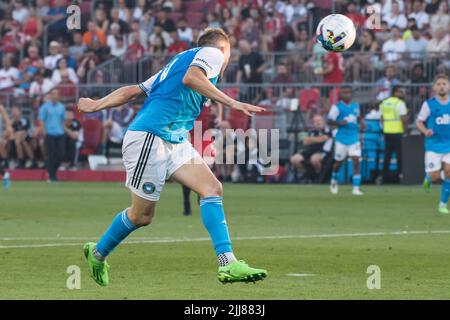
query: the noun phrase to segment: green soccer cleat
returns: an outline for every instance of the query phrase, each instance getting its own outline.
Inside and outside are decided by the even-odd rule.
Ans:
[[[426,193],[430,193],[431,185],[431,184],[430,180],[425,177],[424,179],[423,186]]]
[[[441,204],[438,209],[438,212],[441,214],[445,215],[450,214],[450,212],[446,205],[443,205]]]
[[[108,274],[109,266],[106,261],[103,262],[98,260],[93,254],[94,249],[96,244],[92,242],[84,244],[83,248],[84,254],[87,260],[88,265],[89,269],[90,275],[94,280],[98,284],[102,286],[107,286],[109,283],[109,278]]]
[[[267,277],[267,271],[263,269],[257,269],[249,267],[245,262],[246,261],[236,261],[229,264],[223,267],[219,267],[218,276],[218,280],[224,284],[226,283],[239,282],[255,282],[263,279]]]

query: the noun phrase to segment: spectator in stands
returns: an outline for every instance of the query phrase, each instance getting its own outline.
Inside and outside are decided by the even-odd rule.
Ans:
[[[0,36],[2,36],[7,33],[6,32],[10,31],[13,23],[18,22],[13,19],[11,10],[5,10],[4,15],[2,19],[0,19]]]
[[[387,23],[386,21],[381,21],[380,28],[377,28],[375,33],[376,41],[381,45],[391,37],[390,29],[388,28]],[[372,28],[368,28],[366,29],[370,29]],[[370,19],[366,20],[369,21]]]
[[[448,6],[447,1],[440,1],[439,6],[437,13],[432,16],[430,22],[430,26],[433,34],[440,28],[448,29],[450,22],[450,16],[448,12]]]
[[[83,55],[86,51],[87,49],[85,45],[83,43],[83,35],[80,31],[76,31],[73,33],[72,40],[73,44],[68,48],[68,54],[78,62],[82,59]]]
[[[409,56],[410,59],[415,60],[420,60],[424,58],[425,52],[427,48],[427,39],[423,38],[421,33],[418,27],[414,26],[411,28],[412,34],[412,35],[408,40],[407,39],[405,44],[406,46],[406,51]]]
[[[170,46],[172,42],[172,39],[169,33],[164,30],[160,24],[155,24],[153,29],[153,33],[151,34],[149,38],[150,46],[156,45],[155,44],[155,42],[159,42],[158,38],[161,38],[163,41],[165,49],[166,48]]]
[[[405,43],[401,37],[401,33],[398,27],[392,27],[391,30],[391,38],[384,43],[382,47],[383,56],[383,60],[388,63],[400,63],[404,56],[406,49]]]
[[[426,1],[425,12],[428,13],[430,15],[437,13],[437,12],[439,8],[440,3],[445,2],[445,0],[428,0]]]
[[[10,119],[8,114],[3,104],[0,104],[0,169],[8,167],[8,160],[7,143],[13,135],[13,131]]]
[[[414,18],[419,29],[425,29],[429,24],[429,18],[428,14],[424,11],[424,2],[421,0],[415,0],[413,4],[413,11],[409,16],[409,18]]]
[[[396,78],[395,67],[390,65],[386,67],[385,72],[385,76],[379,79],[376,83],[377,88],[376,97],[378,101],[384,100],[385,99],[391,96],[391,92],[392,88],[400,83],[400,81]]]
[[[45,144],[47,156],[47,167],[49,179],[49,182],[53,182],[57,181],[56,173],[63,158],[65,147],[65,134],[64,127],[65,107],[59,100],[59,93],[57,89],[52,89],[50,93],[50,99],[39,108],[39,115],[40,127],[43,128],[45,135]]]
[[[411,77],[408,83],[413,84],[422,84],[429,83],[429,79],[425,77],[423,65],[419,62],[414,65],[411,73]],[[426,86],[412,86],[408,91],[408,96],[411,101],[420,103],[427,99],[427,94],[428,94]]]
[[[101,45],[102,46],[106,46],[107,42],[105,33],[98,26],[95,21],[89,21],[88,25],[88,29],[83,35],[83,43],[86,47],[91,48],[92,48],[95,41],[99,41]]]
[[[26,38],[25,34],[21,30],[21,26],[19,22],[15,21],[11,24],[10,30],[1,38],[0,45],[2,47],[2,51],[6,53],[18,53],[26,43]]]
[[[206,18],[207,24],[209,28],[221,28],[221,24],[218,17],[217,13],[213,12],[208,12],[206,16]]]
[[[2,67],[0,70],[0,91],[5,90],[12,91],[15,85],[19,83],[20,77],[20,73],[18,69],[14,67],[12,63],[13,57],[9,54],[5,54],[2,59]]]
[[[327,98],[328,98],[330,91],[334,86],[336,84],[340,84],[344,82],[344,61],[343,57],[340,53],[334,52],[328,52],[324,57],[324,64],[322,72],[323,78],[323,82],[329,86],[324,87],[322,91],[322,95]]]
[[[42,35],[43,29],[42,19],[38,16],[36,14],[36,10],[34,7],[30,7],[29,10],[29,14],[23,24],[23,28],[22,29],[25,36],[27,42],[38,43],[40,42],[40,39]]]
[[[270,110],[271,109],[277,105],[277,101],[278,97],[274,94],[274,88],[272,87],[265,87],[263,93],[262,100],[258,102],[258,106],[260,106],[266,108]]]
[[[275,78],[272,81],[272,83],[277,84],[290,84],[295,82],[294,78],[292,76],[289,72],[286,64],[281,62],[282,63],[277,64],[276,69],[276,74]]]
[[[153,29],[156,19],[153,14],[153,11],[148,9],[140,20],[140,28],[146,32],[147,34],[151,34],[153,33]]]
[[[145,31],[140,29],[140,23],[137,21],[133,21],[131,24],[130,32],[128,36],[128,40],[127,43],[130,47],[133,43],[133,35],[136,34],[138,35],[139,41],[144,50],[147,50],[148,43],[147,38],[148,40],[148,36]]]
[[[84,57],[79,64],[77,72],[78,78],[79,78],[81,82],[85,82],[87,74],[90,70],[92,70],[96,68],[98,59],[94,51],[90,49],[84,55]]]
[[[354,46],[351,49],[352,52],[358,52],[347,59],[346,70],[351,75],[351,79],[356,82],[360,80],[361,76],[367,74],[372,70],[378,59],[377,55],[376,55],[379,49],[378,41],[375,41],[375,36],[373,30],[363,30]]]
[[[353,2],[349,2],[347,6],[347,12],[345,15],[352,20],[356,27],[359,28],[363,27],[365,23],[366,19],[364,15],[359,12],[358,12],[356,4]]]
[[[21,25],[23,25],[29,14],[27,7],[25,7],[22,0],[14,0],[13,2],[13,6],[14,8],[12,12],[12,16],[14,20],[18,21]]]
[[[182,17],[178,22],[177,29],[179,37],[179,38],[181,41],[185,41],[187,43],[194,41],[193,32],[192,28],[188,27],[187,24],[186,18]]]
[[[120,27],[117,23],[113,23],[110,25],[110,29],[109,32],[107,36],[107,46],[111,48],[112,49],[116,47],[116,37],[119,37],[117,36],[124,38],[120,33]]]
[[[434,36],[428,43],[427,48],[427,52],[428,56],[436,58],[440,57],[444,57],[450,50],[449,42],[446,38],[447,32],[446,34],[446,29],[442,28],[439,28],[435,30]]]
[[[155,36],[151,42],[151,45],[149,50],[149,54],[152,55],[152,61],[151,74],[154,74],[158,72],[165,64],[165,58],[167,54],[167,48],[166,48],[164,40],[161,34]]]
[[[38,47],[34,45],[30,45],[27,50],[27,57],[28,57],[30,61],[30,65],[34,67],[39,69],[44,67],[44,63],[42,59],[39,54],[39,49]]]
[[[66,0],[54,0],[54,5],[49,9],[48,14],[46,18],[46,22],[50,25],[48,29],[50,34],[50,38],[53,39],[59,36],[63,32],[67,29],[66,26],[66,19],[67,12],[66,14],[67,7]]]
[[[239,40],[239,47],[241,54],[239,58],[239,69],[237,73],[236,80],[237,83],[252,84],[259,84],[263,82],[263,77],[262,75],[267,66],[265,63],[263,58],[259,52],[253,51],[248,41],[246,40]],[[259,88],[250,88],[242,87],[240,91],[241,98],[238,98],[242,101],[250,102],[259,100]]]
[[[258,25],[253,18],[248,18],[242,23],[241,30],[240,39],[244,39],[248,41],[250,45],[252,50],[257,51],[264,49],[261,45],[262,45],[262,34],[260,29]]]
[[[51,41],[49,45],[49,52],[50,54],[44,58],[44,67],[49,70],[53,71],[57,66],[57,62],[62,58],[62,54],[60,53],[61,49],[59,42],[55,41]]]
[[[106,156],[109,157],[109,147],[112,145],[121,146],[126,130],[128,126],[131,122],[133,120],[134,114],[133,110],[130,108],[123,105],[110,111],[107,120],[103,124],[104,131],[103,132],[103,144],[106,148]]]
[[[156,24],[157,24],[161,25],[162,29],[170,34],[172,32],[177,31],[176,25],[175,24],[172,19],[168,18],[167,15],[167,10],[163,9],[161,10],[159,10],[157,14]]]
[[[11,109],[13,134],[10,138],[11,143],[14,145],[17,161],[18,163],[17,168],[33,168],[37,167],[34,157],[34,153],[32,148],[30,144],[30,135],[31,125],[30,120],[22,115],[22,112],[20,107],[14,104]],[[31,163],[26,165],[26,159],[29,159]]]
[[[58,62],[58,68],[53,71],[52,76],[52,82],[56,85],[60,84],[62,82],[62,78],[63,74],[67,76],[71,83],[76,84],[80,81],[79,80],[75,70],[67,65],[67,61],[65,58],[61,58]]]
[[[65,137],[65,142],[66,148],[65,150],[64,161],[68,162],[67,169],[75,169],[78,157],[78,153],[83,143],[83,130],[80,122],[75,118],[74,113],[72,109],[67,109],[65,115],[64,127]]]
[[[303,178],[314,182],[322,170],[322,162],[326,154],[324,151],[324,144],[332,138],[331,130],[326,125],[322,116],[317,114],[312,119],[312,130],[308,131],[308,136],[303,139],[303,148],[299,153],[298,151],[290,157],[290,164],[296,169],[305,171]]]
[[[114,43],[112,43],[108,46],[111,48],[111,54],[116,57],[120,57],[124,55],[125,54],[127,50],[127,46],[122,35],[116,35],[114,39]]]
[[[383,20],[387,22],[388,28],[391,28],[395,26],[399,28],[400,29],[406,29],[407,25],[407,19],[405,15],[400,11],[400,7],[398,2],[394,1],[392,5],[391,9],[389,13],[383,16]]]
[[[34,81],[33,81],[30,86],[29,93],[30,97],[43,96],[50,92],[50,90],[56,85],[48,78],[44,77],[44,75],[42,71],[40,71],[35,74]]]
[[[48,5],[48,1],[46,0],[36,0],[36,15],[41,18],[43,22],[46,22],[48,14],[50,9]]]
[[[173,41],[171,45],[168,49],[168,54],[170,55],[174,55],[183,51],[188,50],[188,46],[186,42],[180,40],[178,33],[179,32],[172,32],[171,36]]]
[[[286,84],[291,84],[295,82],[294,78],[291,75],[288,70],[287,66],[283,63],[279,63],[276,67],[276,76],[273,78],[272,83],[275,84],[281,84],[279,85]],[[281,92],[282,88],[278,87],[274,87],[275,95],[279,95]]]
[[[135,22],[136,20],[140,21],[143,17],[145,13],[146,11],[147,13],[147,7],[146,0],[138,0],[136,5],[132,13],[132,18]]]
[[[143,56],[145,52],[145,48],[141,45],[139,33],[135,32],[130,34],[131,36],[132,43],[129,45],[125,54],[125,61],[129,62],[133,61],[135,62],[140,60]]]
[[[95,18],[94,20],[97,25],[102,32],[106,34],[108,32],[110,24],[109,19],[108,21],[106,13],[104,9],[99,8],[95,10]]]
[[[120,32],[121,34],[125,34],[128,33],[129,29],[128,24],[119,17],[119,9],[115,8],[114,7],[111,11],[111,22],[110,24],[116,23],[117,24],[120,26]]]
[[[67,63],[67,66],[75,70],[77,69],[77,62],[74,58],[69,55],[69,46],[68,42],[64,42],[61,47],[61,55],[62,55],[61,59],[65,59]],[[59,65],[59,60],[58,63]]]
[[[412,37],[412,30],[413,28],[417,28],[416,21],[414,18],[408,18],[408,25],[406,30],[404,30],[402,37],[403,40],[406,41],[410,38]]]
[[[131,12],[129,8],[128,8],[125,0],[118,0],[118,4],[119,18],[127,23],[129,23],[131,20]]]
[[[299,101],[295,94],[295,91],[293,87],[285,87],[279,94],[275,89],[274,92],[275,96],[279,98],[278,99],[275,106],[276,106],[278,110],[289,111],[294,111],[298,109]]]

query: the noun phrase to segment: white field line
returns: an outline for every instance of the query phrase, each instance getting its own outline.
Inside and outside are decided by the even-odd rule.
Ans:
[[[237,237],[232,238],[232,240],[247,240],[290,239],[303,239],[326,238],[366,237],[379,236],[390,236],[413,235],[440,234],[450,234],[450,230],[432,230],[430,231],[403,231],[381,232],[342,233],[338,234],[319,234],[301,235],[267,236],[259,236]],[[204,238],[181,238],[177,239],[163,238],[141,238],[131,239],[123,242],[123,244],[140,244],[163,243],[193,242],[206,241],[210,241],[210,238],[202,237]],[[0,249],[19,248],[36,248],[53,247],[76,246],[82,246],[81,242],[73,243],[64,243],[60,242],[58,243],[30,244],[18,245],[0,245]],[[51,238],[45,237],[41,238],[37,237],[23,238],[0,238],[0,241],[22,241],[27,240],[31,241],[56,240],[82,240],[86,241],[97,237],[87,238],[70,238],[59,237]]]

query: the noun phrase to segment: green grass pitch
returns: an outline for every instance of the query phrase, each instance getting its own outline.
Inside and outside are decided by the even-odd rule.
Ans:
[[[436,186],[430,194],[425,194],[420,187],[365,187],[366,196],[358,198],[351,195],[349,187],[342,187],[338,196],[331,195],[326,186],[269,185],[225,185],[224,205],[236,255],[251,265],[268,269],[269,277],[260,283],[221,285],[216,278],[217,266],[212,246],[203,227],[194,195],[192,195],[193,215],[187,218],[182,215],[181,187],[174,184],[166,184],[152,226],[138,230],[109,257],[111,284],[107,288],[99,287],[89,278],[82,252],[82,244],[86,241],[96,241],[117,213],[129,204],[129,193],[122,184],[78,183],[20,183],[16,182],[8,192],[0,190],[0,299],[280,299],[450,299],[450,217],[435,215],[440,190]],[[81,290],[70,290],[66,288],[67,269],[71,264],[81,267]],[[375,264],[381,269],[381,289],[368,290],[366,283],[368,278],[367,267]]]

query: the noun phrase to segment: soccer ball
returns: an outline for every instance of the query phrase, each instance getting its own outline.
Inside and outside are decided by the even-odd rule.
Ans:
[[[356,34],[356,30],[354,25],[352,21],[347,17],[343,15],[339,14],[331,14],[322,19],[319,24],[316,31],[317,40],[322,46],[322,47],[328,51],[338,52],[347,50],[352,46],[355,40]]]

